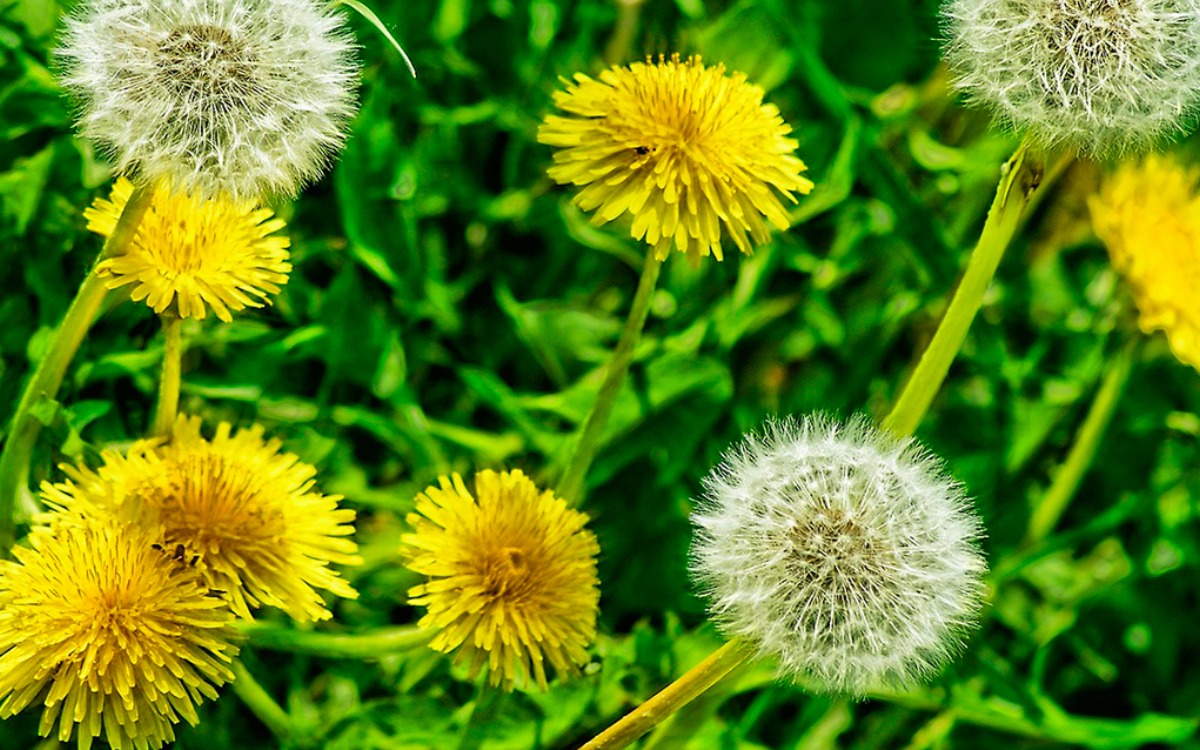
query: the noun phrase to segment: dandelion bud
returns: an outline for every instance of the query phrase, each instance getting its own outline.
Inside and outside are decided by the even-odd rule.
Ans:
[[[707,597],[714,620],[727,636],[743,638],[759,647],[761,655],[777,657],[781,670],[815,691],[860,695],[878,688],[905,685],[936,671],[959,648],[961,633],[974,622],[980,604],[985,563],[976,545],[982,529],[959,485],[944,474],[939,461],[911,441],[882,432],[859,417],[844,425],[817,415],[775,423],[730,450],[706,480],[706,492],[693,518],[699,528],[692,552],[692,570]]]
[[[319,177],[344,140],[346,123],[354,111],[357,70],[351,42],[331,4],[313,0],[85,0],[67,21],[65,37],[58,52],[63,68],[63,84],[78,100],[80,130],[114,160],[119,173],[138,173],[151,182],[166,178],[182,191],[210,196],[224,191],[239,199],[256,198],[267,193],[295,194],[302,185]]]
[[[1195,0],[949,0],[944,11],[949,37],[947,59],[956,75],[956,86],[995,111],[1001,121],[1046,146],[1060,145],[1098,156],[1143,148],[1168,133],[1182,131],[1200,101],[1200,3]]]

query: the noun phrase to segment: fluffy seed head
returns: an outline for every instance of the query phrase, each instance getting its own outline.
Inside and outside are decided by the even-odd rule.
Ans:
[[[292,268],[288,258],[289,238],[275,233],[286,225],[270,209],[257,207],[253,201],[236,202],[223,195],[205,201],[173,190],[162,182],[156,188],[149,207],[126,254],[102,259],[96,270],[110,289],[132,286],[131,299],[144,302],[158,314],[172,307],[181,318],[204,319],[210,307],[218,318],[229,323],[233,311],[270,304],[270,294],[277,294]],[[108,199],[98,198],[84,213],[88,229],[108,238],[113,233],[133,190],[133,184],[123,177],[117,180]]]
[[[1126,161],[1106,178],[1100,192],[1089,201],[1094,231],[1107,247],[1114,266],[1124,276],[1132,291],[1139,315],[1139,327],[1145,332],[1164,330],[1173,353],[1182,361],[1200,370],[1200,298],[1196,291],[1200,286],[1200,167],[1186,164],[1172,156],[1151,155],[1141,162]]]
[[[597,80],[578,73],[564,91],[554,94],[555,103],[567,116],[548,115],[538,132],[538,141],[558,148],[549,175],[557,181],[583,187],[574,202],[586,211],[594,211],[593,221],[600,225],[628,213],[632,217],[631,236],[652,245],[661,260],[675,247],[695,263],[710,253],[722,259],[721,236],[726,233],[744,254],[769,239],[768,224],[785,231],[791,222],[778,196],[795,203],[794,193],[808,194],[814,184],[800,174],[807,168],[794,154],[797,144],[775,105],[763,103],[764,92],[740,73],[728,75],[723,65],[705,66],[697,56],[683,61],[677,55],[605,70]]]
[[[437,631],[430,647],[445,653],[458,650],[457,661],[469,661],[472,677],[486,664],[489,682],[508,690],[531,681],[545,691],[547,661],[559,674],[573,674],[588,660],[587,647],[594,638],[599,593],[595,557],[599,550],[594,534],[585,528],[587,515],[570,509],[550,491],[541,491],[519,470],[498,473],[490,470],[476,473],[473,497],[460,476],[444,477],[416,498],[416,512],[407,515],[414,532],[403,536],[401,550],[410,568],[429,577],[427,582],[410,589],[410,603],[428,609],[419,626]]]
[[[173,725],[183,719],[194,725],[198,720],[194,705],[217,696],[215,688],[234,678],[227,664],[238,650],[230,644],[232,613],[209,590],[198,572],[163,548],[156,529],[92,518],[34,538],[34,546],[14,548],[15,562],[0,561],[0,698],[0,716],[8,717],[35,703],[44,705],[40,732],[66,743],[77,728],[79,750],[87,750],[98,736],[117,750],[157,748],[174,739]]]
[[[220,423],[212,440],[202,437],[199,417],[179,416],[169,443],[156,439],[137,442],[124,454],[106,450],[100,469],[63,466],[71,481],[41,486],[44,499],[55,511],[35,534],[54,533],[55,529],[89,517],[104,516],[161,527],[163,546],[181,551],[240,618],[251,619],[250,609],[265,605],[280,608],[299,621],[322,620],[331,616],[316,589],[325,589],[341,597],[356,598],[358,593],[329,566],[361,564],[355,543],[346,537],[353,534],[354,510],[337,507],[341,496],[326,496],[314,489],[316,470],[292,454],[281,452],[279,440],[264,440],[262,426],[234,432],[228,423]]]
[[[761,434],[750,434],[710,473],[693,519],[698,528],[692,551],[692,571],[710,602],[711,615],[724,633],[757,643],[761,653],[777,657],[782,670],[814,690],[857,696],[881,687],[902,686],[934,672],[959,648],[961,632],[974,622],[980,604],[985,563],[975,543],[982,531],[959,485],[944,474],[938,461],[911,441],[893,438],[859,417],[844,425],[816,415],[768,425]]]
[[[993,109],[1004,124],[1029,135],[1045,146],[1063,146],[1100,156],[1148,147],[1165,134],[1184,130],[1200,103],[1200,0],[948,0],[944,10],[949,38],[946,56],[956,76],[956,85],[977,101]]]
[[[120,173],[137,173],[151,182],[168,177],[179,190],[209,196],[225,191],[238,199],[252,199],[268,193],[295,194],[302,185],[319,177],[344,140],[346,123],[354,111],[357,70],[350,42],[332,3],[313,0],[84,0],[66,23],[65,35],[58,53],[63,69],[63,85],[78,99],[80,131],[111,157]]]

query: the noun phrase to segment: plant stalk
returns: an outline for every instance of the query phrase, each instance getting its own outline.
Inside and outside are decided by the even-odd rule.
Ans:
[[[159,394],[153,430],[153,435],[168,439],[172,434],[177,415],[180,395],[183,345],[182,336],[182,319],[173,312],[169,311],[160,315],[163,327],[164,347]]]
[[[1032,512],[1024,542],[1025,547],[1037,544],[1051,532],[1061,518],[1092,463],[1104,433],[1114,414],[1142,347],[1143,337],[1135,335],[1109,364],[1108,369],[1084,420],[1080,426],[1065,460],[1059,467],[1049,487]]]
[[[412,626],[387,627],[356,634],[326,633],[277,627],[256,622],[238,622],[237,628],[248,637],[249,644],[257,648],[304,654],[322,657],[371,660],[392,654],[402,653],[424,646],[431,640],[433,632]]]
[[[14,540],[14,512],[19,494],[27,491],[32,453],[41,425],[33,411],[40,402],[55,399],[69,365],[87,332],[99,313],[109,290],[93,268],[88,273],[55,333],[45,354],[29,379],[12,419],[0,460],[0,557],[6,556]],[[137,228],[150,202],[152,191],[144,186],[136,186],[113,231],[105,243],[99,259],[123,255],[136,235]]]
[[[492,685],[487,679],[483,679],[480,684],[475,704],[456,750],[478,750],[481,746],[486,733],[486,728],[492,723],[503,701],[504,691],[498,686]]]
[[[292,720],[285,710],[273,699],[246,668],[241,660],[235,659],[231,665],[235,678],[230,686],[243,703],[278,739],[284,747],[295,740],[295,733]]]
[[[756,652],[755,647],[743,640],[735,638],[724,645],[682,676],[581,747],[580,750],[619,750],[628,746],[665,719],[719,682]]]
[[[1030,154],[1027,143],[1023,142],[1006,164],[978,243],[971,256],[963,276],[931,341],[902,390],[891,411],[882,423],[883,428],[903,437],[912,434],[924,416],[946,377],[951,364],[961,348],[967,332],[982,304],[986,291],[1026,209],[1041,183],[1043,172],[1042,160]]]
[[[628,317],[598,393],[574,447],[566,469],[557,487],[557,495],[571,504],[580,504],[585,493],[586,474],[598,450],[602,434],[613,409],[643,330],[662,263],[651,249],[647,254],[639,282]]]

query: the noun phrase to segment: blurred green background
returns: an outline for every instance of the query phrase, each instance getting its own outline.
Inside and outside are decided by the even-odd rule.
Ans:
[[[563,0],[372,0],[369,4],[405,46],[420,72],[415,81],[376,29],[351,17],[364,64],[361,111],[334,171],[294,203],[275,206],[289,221],[296,272],[270,309],[188,326],[183,408],[215,421],[260,422],[321,471],[320,486],[357,508],[366,566],[348,572],[363,597],[339,604],[324,630],[349,632],[416,621],[404,594],[416,578],[398,566],[396,548],[413,495],[445,472],[508,467],[551,481],[562,462],[565,439],[586,412],[629,303],[644,250],[615,228],[595,229],[544,174],[551,155],[534,137],[562,77],[660,53],[697,53],[750,75],[793,126],[816,189],[794,211],[795,227],[755,254],[691,268],[681,256],[667,263],[638,355],[589,483],[588,510],[601,543],[601,633],[587,678],[508,700],[485,748],[571,749],[690,666],[719,642],[686,575],[690,500],[726,446],[770,415],[813,411],[882,415],[934,327],[981,224],[1012,140],[954,99],[939,61],[937,4],[931,0],[765,0],[758,2]],[[1020,547],[1030,515],[1064,456],[1114,355],[1133,337],[1126,292],[1090,232],[1085,202],[1104,166],[1080,163],[1059,172],[1012,248],[946,385],[918,434],[968,487],[986,524],[988,560],[1008,574],[960,659],[927,689],[859,703],[807,695],[760,665],[692,706],[645,745],[666,748],[1136,747],[1157,743],[1193,746],[1200,696],[1198,507],[1200,375],[1175,361],[1159,336],[1146,343],[1091,471],[1055,532],[1032,551]],[[0,420],[8,420],[24,380],[101,244],[85,230],[80,210],[107,188],[111,173],[73,133],[70,107],[55,84],[50,50],[65,3],[55,0],[0,0]],[[246,661],[312,747],[389,750],[454,747],[476,693],[464,673],[428,649],[366,663],[245,649]],[[150,420],[161,345],[158,323],[144,306],[122,303],[99,322],[74,365],[38,450],[37,479],[58,476],[50,466],[140,437]],[[179,748],[272,746],[267,730],[227,691],[177,743]],[[35,747],[37,714],[0,722],[0,748]]]

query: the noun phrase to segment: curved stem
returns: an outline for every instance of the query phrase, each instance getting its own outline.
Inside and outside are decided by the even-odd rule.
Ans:
[[[484,738],[486,727],[491,724],[498,711],[504,696],[504,691],[497,686],[492,685],[485,678],[480,684],[476,700],[470,717],[456,750],[478,750]]]
[[[89,273],[56,331],[47,351],[37,366],[25,389],[14,415],[0,461],[0,553],[6,553],[14,541],[14,511],[18,495],[27,490],[31,456],[42,424],[33,411],[37,403],[55,398],[70,362],[99,311],[108,293],[104,281],[93,272]]]
[[[44,400],[55,399],[69,365],[88,330],[99,313],[108,292],[103,280],[92,269],[86,277],[54,335],[49,347],[30,378],[14,413],[0,460],[0,556],[6,555],[14,540],[14,511],[18,494],[28,490],[29,464],[41,424],[34,414],[34,408]],[[126,251],[149,204],[152,191],[144,187],[136,186],[114,230],[105,243],[100,258],[118,256]]]
[[[1007,163],[977,245],[971,256],[964,274],[932,339],[881,426],[899,435],[908,435],[914,432],[941,386],[983,301],[984,295],[1030,201],[1040,184],[1043,171],[1041,160],[1030,155],[1027,144],[1022,143]]]
[[[235,677],[230,687],[243,703],[280,741],[280,745],[286,745],[296,739],[292,720],[286,712],[266,691],[246,668],[241,660],[234,660],[231,667]]]
[[[164,348],[159,395],[153,430],[154,436],[167,438],[171,435],[178,411],[180,393],[183,344],[182,339],[182,319],[172,311],[161,314],[164,339]]]
[[[375,659],[388,655],[406,652],[425,645],[433,638],[433,632],[412,626],[389,627],[356,634],[326,633],[276,627],[255,622],[244,621],[237,624],[238,629],[247,636],[250,644],[258,648],[304,654],[330,658]]]
[[[617,21],[609,41],[604,50],[604,62],[609,65],[618,65],[626,61],[630,53],[639,22],[640,12],[646,0],[614,0],[617,7]]]
[[[724,645],[696,666],[580,748],[580,750],[618,750],[631,744],[660,722],[716,684],[755,653],[756,649],[745,641],[735,638]]]
[[[1029,546],[1040,542],[1057,524],[1077,490],[1082,480],[1093,461],[1103,435],[1114,413],[1126,386],[1143,343],[1142,336],[1135,336],[1109,364],[1108,369],[1084,420],[1080,426],[1065,460],[1058,469],[1051,484],[1031,514],[1024,545]]]
[[[596,454],[603,431],[611,414],[643,329],[662,264],[653,251],[648,251],[638,285],[627,320],[594,403],[586,419],[565,471],[558,485],[556,494],[570,503],[578,504],[583,497],[587,472]]]

